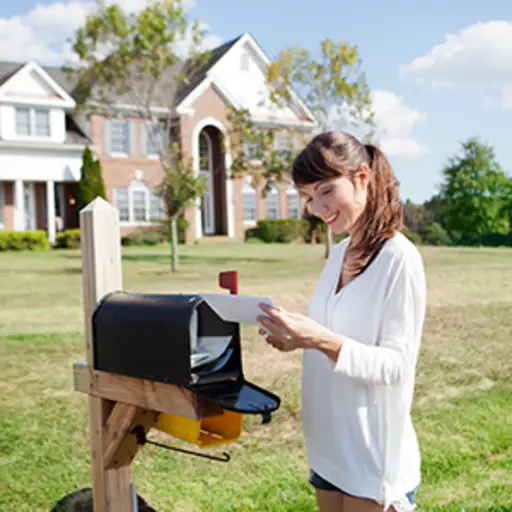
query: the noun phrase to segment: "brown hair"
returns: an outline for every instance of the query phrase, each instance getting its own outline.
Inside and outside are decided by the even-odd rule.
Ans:
[[[363,163],[370,169],[368,187],[367,202],[364,210],[358,219],[355,231],[357,237],[351,237],[344,270],[351,279],[363,272],[380,250],[385,241],[402,229],[403,223],[402,206],[399,195],[399,183],[394,176],[387,159],[381,150],[372,144],[364,144],[349,133],[337,131],[330,131],[319,134],[311,140],[296,158],[292,170],[292,179],[297,186],[328,180],[341,176],[355,177]]]

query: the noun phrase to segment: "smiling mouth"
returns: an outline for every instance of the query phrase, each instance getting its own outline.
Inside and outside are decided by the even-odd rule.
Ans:
[[[338,218],[339,216],[339,211],[331,216],[325,219],[325,222],[330,225],[334,223]]]

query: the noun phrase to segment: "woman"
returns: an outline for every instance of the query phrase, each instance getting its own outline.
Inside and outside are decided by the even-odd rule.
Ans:
[[[281,351],[303,350],[302,420],[308,458],[311,469],[309,480],[316,489],[319,512],[339,512],[408,511],[414,509],[414,493],[420,482],[420,452],[410,413],[414,390],[415,372],[426,308],[426,287],[423,263],[418,250],[400,231],[402,227],[402,211],[397,182],[383,153],[374,145],[364,145],[351,135],[341,132],[329,132],[318,135],[303,149],[294,162],[292,177],[304,197],[309,212],[327,222],[335,233],[348,233],[349,237],[333,247],[310,301],[308,316],[262,305],[261,330],[269,344]]]

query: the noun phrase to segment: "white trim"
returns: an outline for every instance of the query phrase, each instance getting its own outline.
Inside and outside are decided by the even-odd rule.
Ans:
[[[280,201],[279,192],[276,186],[272,185],[270,189],[267,193],[265,200],[265,218],[273,220],[274,219],[280,219],[282,216],[280,205]],[[269,198],[272,198],[275,202],[276,207],[277,215],[276,217],[269,217],[268,212]]]
[[[33,98],[21,96],[16,96],[12,95],[1,98],[0,102],[11,103],[19,103],[37,105],[46,105],[59,106],[70,109],[75,108],[76,104],[74,100],[48,73],[34,61],[30,61],[17,71],[5,82],[0,87],[0,97],[6,89],[10,81],[20,74],[28,74],[35,71],[46,84],[56,92],[63,99],[43,98]]]
[[[14,181],[14,206],[15,204],[14,213],[14,231],[24,231],[24,199],[23,182],[20,178]]]
[[[228,237],[234,238],[235,234],[233,190],[233,182],[231,174],[231,159],[229,135],[225,127],[215,117],[208,117],[202,119],[194,128],[191,135],[192,160],[194,176],[197,177],[199,172],[199,134],[206,126],[212,126],[221,131],[224,137],[226,185],[226,190]],[[200,239],[203,236],[201,222],[201,216],[200,199],[197,199],[195,203],[196,208],[195,217],[196,228],[195,232],[196,238]]]
[[[56,235],[56,221],[55,194],[54,181],[46,181],[46,201],[47,225],[48,239],[51,244],[55,243]]]
[[[5,190],[4,185],[1,181],[0,184],[0,230],[3,230],[5,227]]]
[[[117,205],[117,191],[120,190],[126,191],[128,203],[128,220],[120,220],[120,225],[124,227],[145,227],[158,225],[159,221],[152,222],[150,218],[151,212],[151,202],[153,190],[141,179],[135,179],[130,182],[128,186],[122,187],[123,186],[114,187],[112,193],[112,201],[118,210],[121,210]],[[137,221],[134,219],[133,196],[133,191],[142,191],[144,195],[145,217],[150,220],[141,221]],[[143,171],[136,171],[137,174]],[[165,216],[161,219],[164,220]]]
[[[221,91],[225,89],[219,82],[217,77],[215,77],[215,70],[223,59],[236,47],[241,45],[248,44],[250,48],[262,62],[265,67],[269,65],[271,61],[254,39],[249,33],[245,33],[207,72],[206,76],[203,81],[184,98],[182,100],[177,107],[176,111],[180,114],[191,110],[191,106],[198,97],[209,87],[213,85]],[[295,122],[298,126],[309,125],[316,127],[318,123],[313,114],[291,88],[290,90],[293,102],[304,112],[305,116],[310,118],[310,121],[301,121],[299,120]],[[237,102],[233,102],[233,99],[229,99],[229,95],[223,93],[231,104],[236,107]]]
[[[23,226],[23,231],[34,231],[36,228],[36,219],[37,211],[36,213],[35,194],[35,189],[34,182],[24,182],[23,187],[23,203],[24,207]],[[30,212],[25,211],[25,193],[27,193],[29,205],[29,211]],[[26,223],[27,219],[24,217],[29,213],[28,222],[29,226],[27,227]]]
[[[247,176],[244,185],[242,189],[242,198],[243,220],[244,226],[253,227],[257,225],[258,215],[258,206],[257,193],[256,189],[252,185],[252,176]],[[255,203],[255,219],[245,219],[245,196],[253,196]]]
[[[286,210],[287,218],[300,219],[301,219],[302,215],[302,210],[299,193],[297,189],[294,185],[291,185],[287,188],[286,193]],[[293,196],[298,202],[298,213],[296,217],[290,217],[289,200],[289,196]]]
[[[203,130],[198,134],[199,140],[202,136],[206,139],[208,158],[208,169],[202,169],[200,164],[200,171],[203,175],[207,174],[208,184],[208,190],[205,195],[209,199],[207,207],[205,207],[205,234],[210,235],[215,233],[215,195],[213,177],[213,144],[210,135]],[[200,143],[199,146],[199,157],[200,153]]]
[[[46,149],[60,151],[77,151],[81,152],[87,144],[85,142],[84,145],[49,142],[43,141],[33,137],[20,140],[11,140],[13,141],[0,140],[0,147],[12,148],[35,149],[33,150]],[[94,149],[92,145],[90,149]]]

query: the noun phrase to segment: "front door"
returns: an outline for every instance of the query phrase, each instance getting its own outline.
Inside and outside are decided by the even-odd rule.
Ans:
[[[202,212],[203,232],[206,234],[214,234],[215,230],[214,205],[214,195],[213,184],[212,167],[213,163],[212,144],[211,138],[203,130],[199,136],[199,169],[200,175],[206,176],[208,187],[208,189],[202,200]]]

